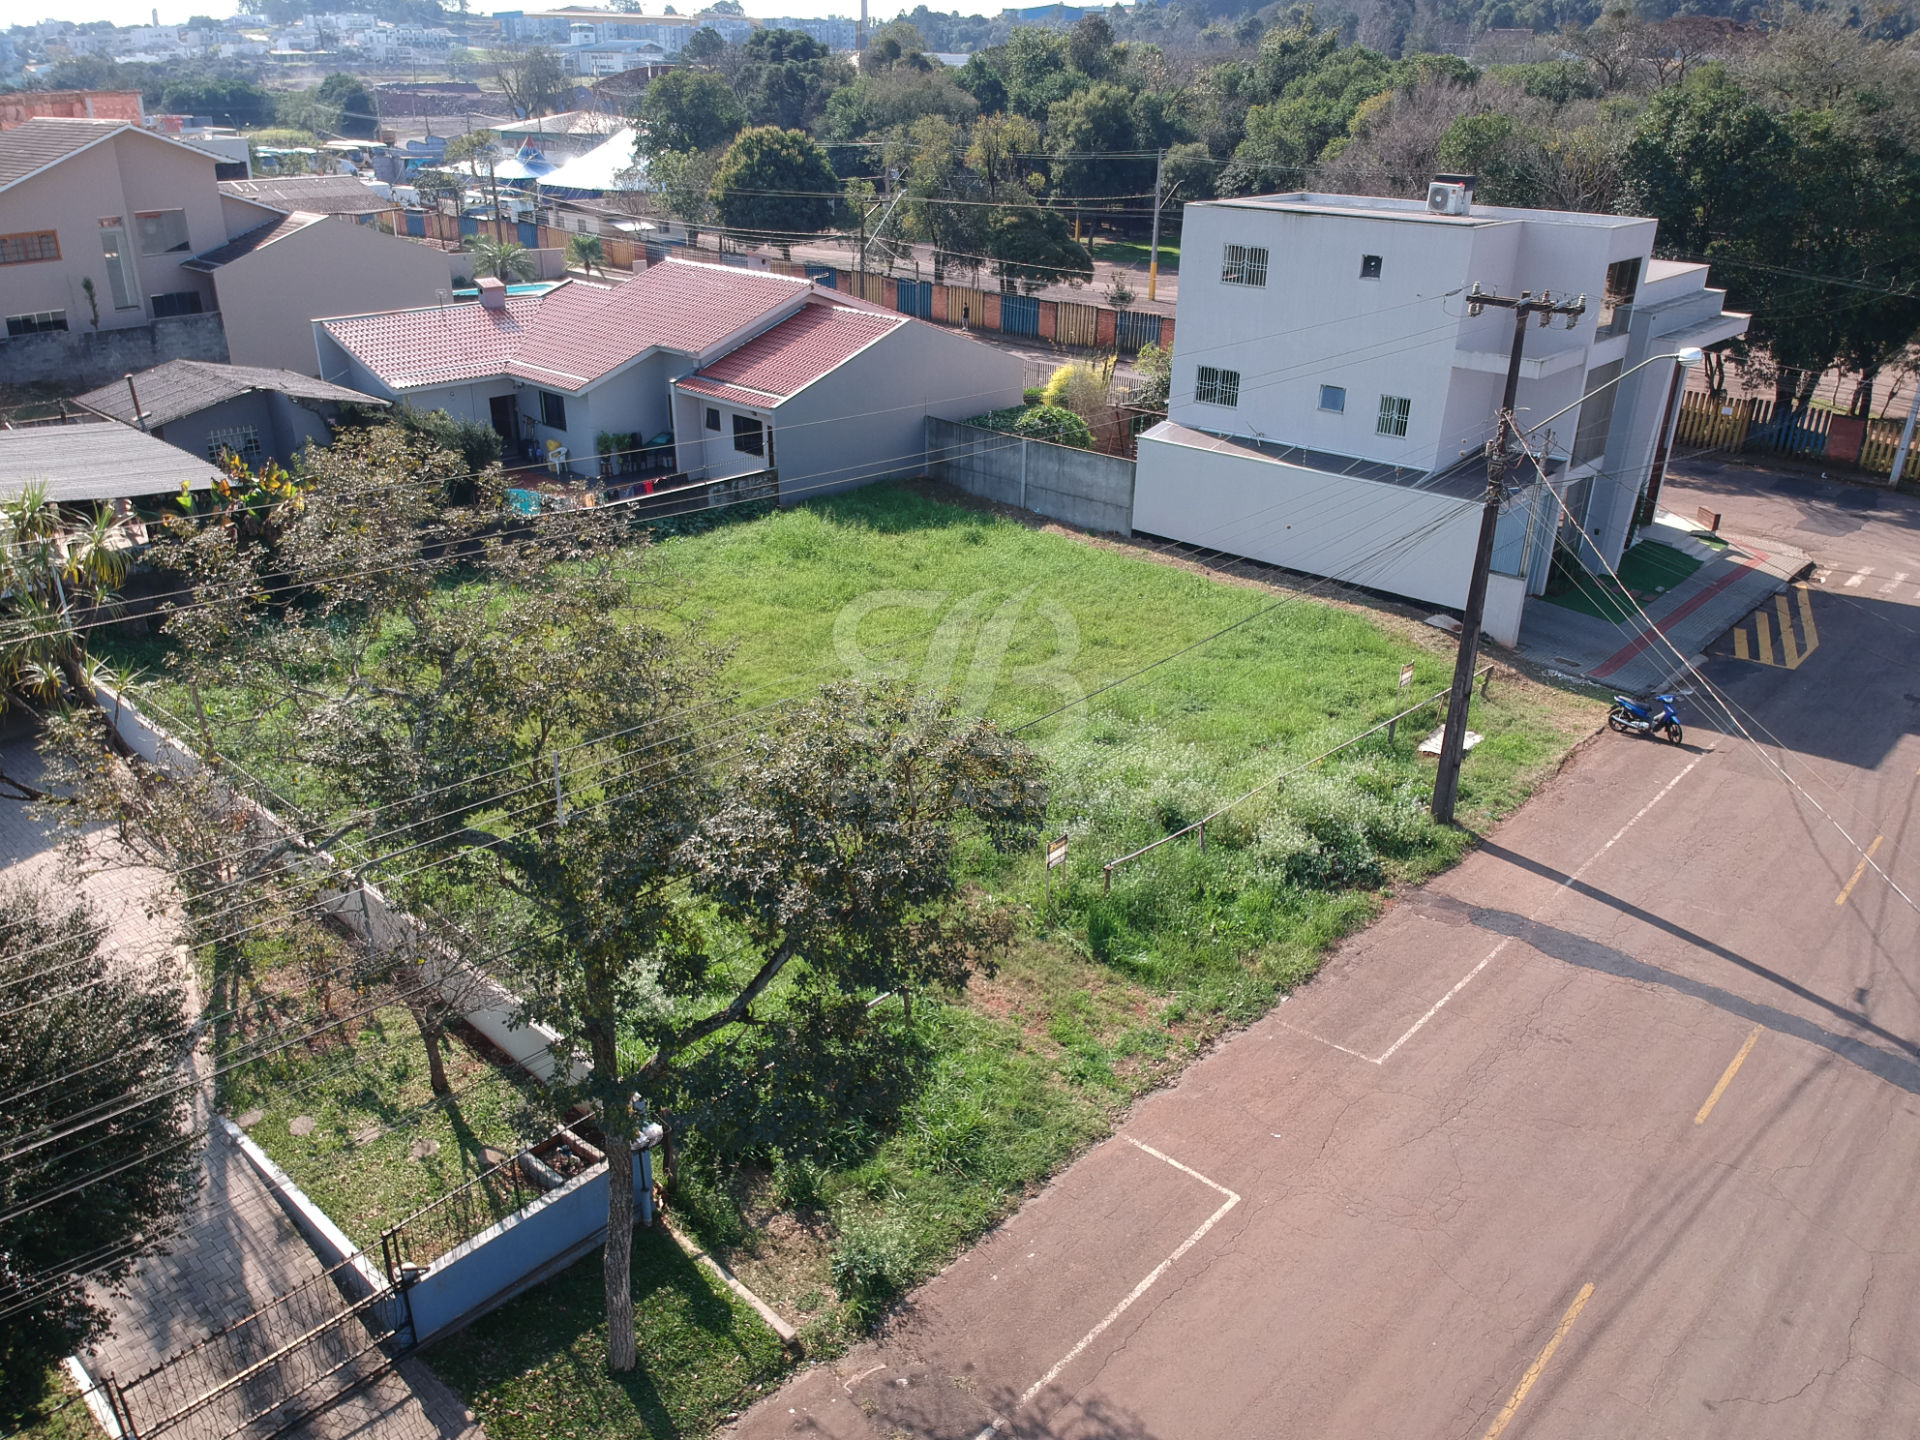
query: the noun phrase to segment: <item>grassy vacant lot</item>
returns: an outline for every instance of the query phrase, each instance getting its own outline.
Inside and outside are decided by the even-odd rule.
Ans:
[[[967,853],[968,881],[1015,910],[1021,934],[997,970],[951,1001],[881,1009],[912,1062],[913,1084],[895,1112],[870,1118],[825,1154],[769,1154],[745,1166],[683,1164],[674,1214],[800,1327],[816,1355],[843,1345],[894,1295],[934,1271],[1225,1027],[1251,1019],[1312,974],[1329,944],[1373,916],[1384,893],[1452,862],[1469,838],[1426,821],[1430,769],[1413,747],[1439,719],[1433,711],[1262,793],[1209,827],[1206,852],[1181,840],[1117,871],[1107,894],[1101,865],[1184,825],[1445,686],[1452,642],[1407,619],[1213,578],[1128,546],[1053,533],[890,485],[660,544],[654,559],[682,612],[734,646],[726,675],[742,708],[804,693],[825,680],[881,669],[958,692],[962,705],[1018,730],[1051,764],[1050,834],[1068,834],[1072,849],[1044,905],[1041,857]],[[703,1360],[678,1362],[677,1339],[654,1353],[700,1371],[703,1398],[665,1399],[684,1378],[646,1363],[642,1380],[617,1385],[595,1361],[598,1267],[590,1260],[438,1348],[435,1359],[493,1432],[546,1434],[563,1411],[579,1435],[692,1433],[770,1381],[776,1359],[719,1362],[732,1331],[701,1328]],[[1598,717],[1593,703],[1503,674],[1472,718],[1485,739],[1467,760],[1459,812],[1475,829],[1516,806]],[[222,736],[226,748],[274,784],[326,808],[297,767],[298,739],[271,721]],[[243,714],[266,696],[216,696],[219,715]],[[275,1102],[277,1116],[317,1112],[311,1100]],[[330,1133],[350,1135],[359,1114],[343,1108]],[[1405,662],[1416,670],[1410,691],[1397,686]],[[378,1192],[370,1178],[328,1183]]]
[[[49,1373],[44,1397],[39,1406],[25,1417],[22,1427],[12,1432],[13,1440],[104,1440],[103,1434],[63,1367],[54,1367]]]
[[[1128,241],[1110,241],[1103,238],[1096,245],[1096,259],[1115,264],[1136,264],[1144,267],[1149,264],[1152,249],[1148,244]],[[1178,273],[1180,252],[1178,243],[1170,243],[1163,237],[1159,247],[1159,262],[1162,273]]]

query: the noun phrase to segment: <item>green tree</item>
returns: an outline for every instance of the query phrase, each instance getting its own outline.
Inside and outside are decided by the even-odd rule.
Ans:
[[[0,1115],[0,1214],[0,1298],[0,1421],[12,1427],[39,1401],[49,1368],[107,1334],[112,1317],[88,1292],[113,1287],[144,1257],[163,1249],[195,1191],[197,1152],[183,1133],[189,1119],[188,1088],[179,1082],[193,1045],[181,989],[168,975],[145,973],[102,943],[103,925],[86,908],[16,884],[0,889],[0,1091],[8,1100]]]
[[[334,126],[341,135],[352,138],[370,138],[378,133],[379,116],[373,98],[359,80],[346,74],[336,73],[327,76],[315,90],[314,97],[318,103],[327,107],[337,118]]]
[[[534,261],[527,248],[514,241],[502,240],[483,235],[475,235],[468,238],[463,248],[472,254],[476,276],[496,278],[507,283],[530,281],[535,273]]]
[[[840,186],[823,148],[801,132],[761,127],[744,131],[728,149],[714,177],[710,194],[723,223],[734,232],[776,243],[787,254],[796,236],[818,233],[833,224]]]
[[[591,274],[597,271],[604,274],[605,248],[601,238],[597,235],[583,233],[570,236],[567,243],[567,255],[568,263],[579,267]]]
[[[655,155],[647,167],[646,179],[649,190],[659,197],[668,212],[678,217],[687,225],[690,239],[697,240],[701,229],[711,222],[714,209],[710,194],[714,177],[726,152],[723,148],[717,147],[708,150],[684,152],[668,150]]]
[[[1084,418],[1070,410],[1059,406],[1042,404],[1026,409],[1014,423],[1013,433],[1024,437],[1082,449],[1093,449],[1094,435]]]
[[[779,29],[756,31],[741,48],[741,65],[734,79],[734,88],[743,101],[748,125],[772,125],[788,129],[808,129],[820,117],[831,94],[852,81],[852,69],[843,61],[835,58],[827,46],[801,32]]]
[[[169,82],[161,93],[159,104],[168,113],[208,116],[218,124],[241,127],[254,127],[272,124],[276,114],[275,98],[270,91],[250,81],[238,78],[194,77]]]
[[[1012,290],[1016,283],[1029,294],[1048,284],[1092,281],[1093,262],[1085,247],[1073,239],[1071,226],[1061,211],[1030,204],[1010,206],[993,214],[988,225],[988,248],[1003,290]]]
[[[703,151],[728,144],[746,124],[745,108],[732,88],[719,74],[700,70],[676,69],[650,83],[638,111],[637,151],[647,159],[669,152]]]
[[[518,116],[532,119],[566,109],[573,91],[573,85],[554,53],[543,45],[528,48],[514,47],[490,50],[486,57],[491,73],[502,94]]]

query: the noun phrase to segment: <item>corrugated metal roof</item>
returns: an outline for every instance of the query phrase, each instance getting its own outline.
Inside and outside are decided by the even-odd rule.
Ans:
[[[47,482],[49,498],[62,502],[99,501],[176,493],[184,480],[192,490],[207,490],[223,473],[204,459],[126,425],[102,421],[98,423],[36,426],[0,432],[0,495],[13,496],[37,479]]]
[[[510,297],[499,311],[475,302],[340,318],[322,322],[327,333],[391,388],[398,390],[453,384],[503,374],[532,321],[551,296],[573,288],[567,284],[547,296]]]
[[[353,176],[319,175],[220,181],[218,188],[222,193],[287,212],[303,211],[327,214],[359,214],[393,210],[396,202],[382,196]]]
[[[763,406],[793,396],[881,338],[909,322],[904,316],[879,314],[838,306],[811,305],[678,383],[683,391]]]
[[[176,359],[133,375],[133,381],[148,427],[158,427],[253,391],[275,391],[299,399],[387,405],[385,400],[288,370]],[[86,409],[124,423],[137,423],[126,380],[119,380],[79,396],[75,402]]]

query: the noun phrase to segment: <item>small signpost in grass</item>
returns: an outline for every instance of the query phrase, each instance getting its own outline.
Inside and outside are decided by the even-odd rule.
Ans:
[[[1069,836],[1064,832],[1059,838],[1047,840],[1045,855],[1045,897],[1043,903],[1043,915],[1050,907],[1051,872],[1066,860],[1068,852]]]

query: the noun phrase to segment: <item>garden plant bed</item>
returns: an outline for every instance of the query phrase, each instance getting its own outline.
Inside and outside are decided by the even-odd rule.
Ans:
[[[1432,771],[1412,747],[1435,722],[1411,720],[1253,797],[1208,828],[1206,850],[1183,839],[1105,876],[1104,864],[1180,828],[1446,686],[1453,642],[1392,611],[1310,598],[1246,575],[1225,580],[1126,543],[1096,541],[897,486],[883,486],[661,543],[645,584],[666,586],[682,614],[732,646],[725,677],[743,709],[880,669],[957,696],[1033,745],[1047,764],[1052,798],[1046,833],[1071,840],[1048,893],[1038,849],[1008,857],[969,842],[960,861],[971,893],[1012,911],[1018,938],[961,996],[916,996],[910,1018],[894,1000],[872,1012],[902,1056],[888,1102],[802,1144],[772,1144],[722,1162],[683,1130],[672,1218],[800,1330],[810,1354],[830,1354],[1105,1132],[1136,1096],[1170,1079],[1215,1035],[1258,1016],[1314,973],[1326,948],[1374,916],[1385,895],[1451,864],[1478,829],[1517,806],[1600,717],[1597,703],[1502,671],[1472,714],[1482,736],[1462,774],[1461,831],[1433,828],[1423,809]],[[598,1261],[589,1259],[435,1348],[436,1361],[495,1434],[695,1433],[772,1382],[779,1359],[697,1364],[702,1386],[724,1373],[736,1391],[664,1399],[684,1378],[661,1369],[678,1340],[651,1351],[641,1321],[641,1378],[609,1379],[593,1347],[601,1328]],[[421,1177],[407,1150],[351,1153],[353,1130],[425,1089],[418,1065],[338,1096],[325,1076],[260,1085],[258,1139],[304,1183],[363,1242],[398,1205],[379,1178],[393,1168]],[[238,686],[208,701],[223,750],[321,815],[338,809],[297,764],[298,731],[273,694]],[[488,1134],[463,1097],[457,1116],[480,1143],[525,1143],[510,1118],[523,1087],[505,1084]],[[402,1051],[412,1022],[395,1010],[380,1039]],[[739,936],[715,935],[726,965],[746,962]],[[479,586],[448,585],[447,604],[483,601]],[[299,1113],[322,1122],[303,1142],[284,1128]]]

